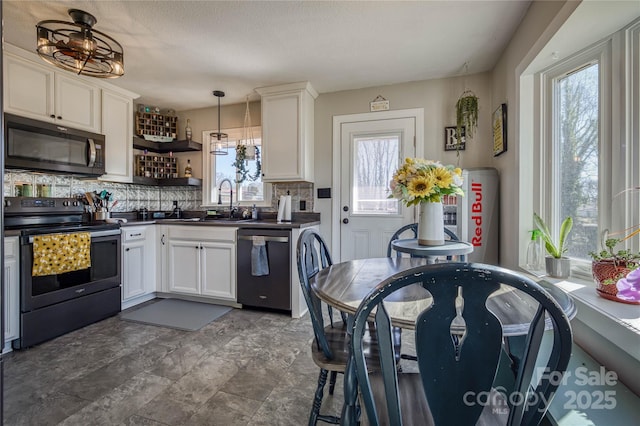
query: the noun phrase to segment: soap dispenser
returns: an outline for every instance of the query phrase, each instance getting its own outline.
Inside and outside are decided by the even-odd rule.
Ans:
[[[528,232],[532,233],[531,234],[531,239],[528,244],[527,248],[526,257],[526,267],[530,270],[538,270],[542,269],[542,247],[539,236],[540,236],[540,231],[536,229]]]
[[[176,218],[181,218],[182,214],[182,210],[178,206],[178,201],[173,201],[173,210],[172,215]]]

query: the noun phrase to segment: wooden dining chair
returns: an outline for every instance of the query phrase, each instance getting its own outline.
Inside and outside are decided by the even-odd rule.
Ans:
[[[297,244],[297,266],[302,292],[308,307],[315,337],[311,350],[313,361],[320,369],[317,385],[308,425],[314,425],[319,421],[336,424],[340,424],[340,417],[336,416],[320,414],[324,391],[328,373],[331,372],[329,395],[333,395],[337,374],[345,372],[347,362],[350,356],[350,337],[347,320],[340,323],[325,325],[322,310],[323,302],[314,294],[311,284],[320,270],[331,265],[331,258],[326,244],[321,236],[313,229],[306,229],[300,234]],[[378,357],[375,334],[367,328],[363,341],[363,348],[366,358],[372,361]],[[400,342],[400,336],[398,334],[392,337],[395,341],[393,345],[396,361],[399,362]]]
[[[441,263],[421,266],[404,271],[380,283],[361,303],[355,315],[352,346],[358,383],[369,424],[419,425],[537,425],[543,417],[567,367],[571,353],[572,333],[568,318],[550,295],[535,282],[510,270],[478,263]],[[486,301],[491,294],[506,288],[516,289],[529,295],[537,309],[529,325],[520,359],[516,369],[515,384],[508,395],[499,392],[493,387],[503,343],[502,325],[496,316],[487,309]],[[425,291],[417,287],[405,288],[414,284],[423,287],[431,294],[432,301],[416,312],[415,333],[418,373],[398,373],[394,367],[391,343],[391,317],[388,310],[395,308],[385,300],[398,291]],[[374,315],[379,342],[381,373],[370,373],[371,367],[363,354],[363,333]],[[552,328],[553,347],[536,363],[546,324]],[[537,367],[544,369],[544,374],[533,374]]]
[[[411,224],[405,225],[398,229],[392,236],[389,241],[387,249],[387,257],[391,257],[394,251],[391,242],[404,236],[403,234],[409,235],[408,239],[409,238],[417,238],[418,230],[418,223],[413,223]],[[454,241],[459,241],[459,239],[455,233],[448,229],[449,228],[444,227],[444,233],[447,240]],[[396,257],[401,257],[402,253],[396,251]],[[460,256],[460,261],[465,261],[464,255]],[[447,256],[447,260],[450,261],[452,260],[451,256]],[[411,255],[411,257],[415,257],[415,255]]]

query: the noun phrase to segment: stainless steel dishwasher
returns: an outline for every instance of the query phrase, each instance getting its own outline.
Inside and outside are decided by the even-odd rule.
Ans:
[[[237,301],[243,305],[257,307],[291,311],[291,230],[281,229],[254,229],[242,228],[238,230],[237,253]],[[264,237],[269,271],[268,275],[256,276],[252,275],[252,250],[254,242],[254,236]]]

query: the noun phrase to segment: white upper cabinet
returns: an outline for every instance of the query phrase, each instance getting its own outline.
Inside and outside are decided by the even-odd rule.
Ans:
[[[97,133],[101,133],[100,116],[101,118],[100,90],[99,88],[78,80],[72,74],[71,77],[65,75],[70,73],[61,74],[56,72],[55,77],[54,94],[56,122],[78,128],[84,128],[93,131]]]
[[[133,134],[133,98],[103,89],[102,94],[102,132],[105,136],[105,146],[106,156],[105,160],[106,174],[99,178],[103,180],[121,182],[132,182],[133,176],[133,146],[132,142]]]
[[[3,63],[4,69],[4,110],[17,115],[58,124],[105,135],[106,156],[105,160],[106,172],[100,179],[117,182],[133,182],[133,102],[139,95],[94,78],[79,77],[70,72],[56,69],[52,66],[44,63],[34,54],[4,43]]]
[[[57,72],[53,70],[48,66],[39,64],[5,52],[3,57],[4,69],[4,110],[19,115],[90,131],[100,133],[101,129],[100,124],[100,88],[85,82],[65,71]]]
[[[318,94],[308,82],[302,82],[255,89],[261,96],[262,130],[262,169],[264,182],[287,182],[302,181],[313,182],[314,176],[313,156],[314,148],[314,102]]]

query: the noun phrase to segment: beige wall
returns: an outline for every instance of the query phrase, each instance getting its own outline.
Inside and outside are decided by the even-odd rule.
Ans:
[[[500,103],[507,103],[508,107],[507,131],[508,151],[492,160],[492,166],[499,170],[501,178],[500,264],[506,267],[517,268],[519,255],[524,256],[527,231],[532,229],[532,210],[533,197],[522,197],[525,203],[521,204],[521,194],[530,192],[531,183],[522,181],[532,179],[533,155],[534,138],[526,138],[526,145],[520,145],[520,136],[521,132],[519,116],[520,74],[535,57],[579,3],[574,1],[568,2],[561,1],[545,2],[533,2],[524,18],[493,71],[492,78],[491,109],[495,109]],[[526,176],[521,181],[520,175]]]
[[[479,116],[479,125],[474,139],[467,142],[466,151],[461,151],[459,165],[465,167],[490,166],[492,155],[492,145],[490,131],[491,110],[489,103],[491,96],[491,77],[488,72],[464,77],[430,80],[322,94],[317,97],[315,105],[315,188],[332,187],[333,117],[337,115],[357,114],[369,112],[369,102],[379,95],[390,101],[390,110],[417,108],[424,108],[424,152],[416,155],[450,164],[457,164],[458,160],[455,152],[444,152],[444,127],[455,125],[455,103],[465,88],[473,90],[480,99]],[[332,199],[316,199],[314,210],[321,213],[321,222],[320,231],[330,246],[332,226],[341,226],[332,217],[331,205]],[[332,188],[333,199],[340,194],[337,188]]]

